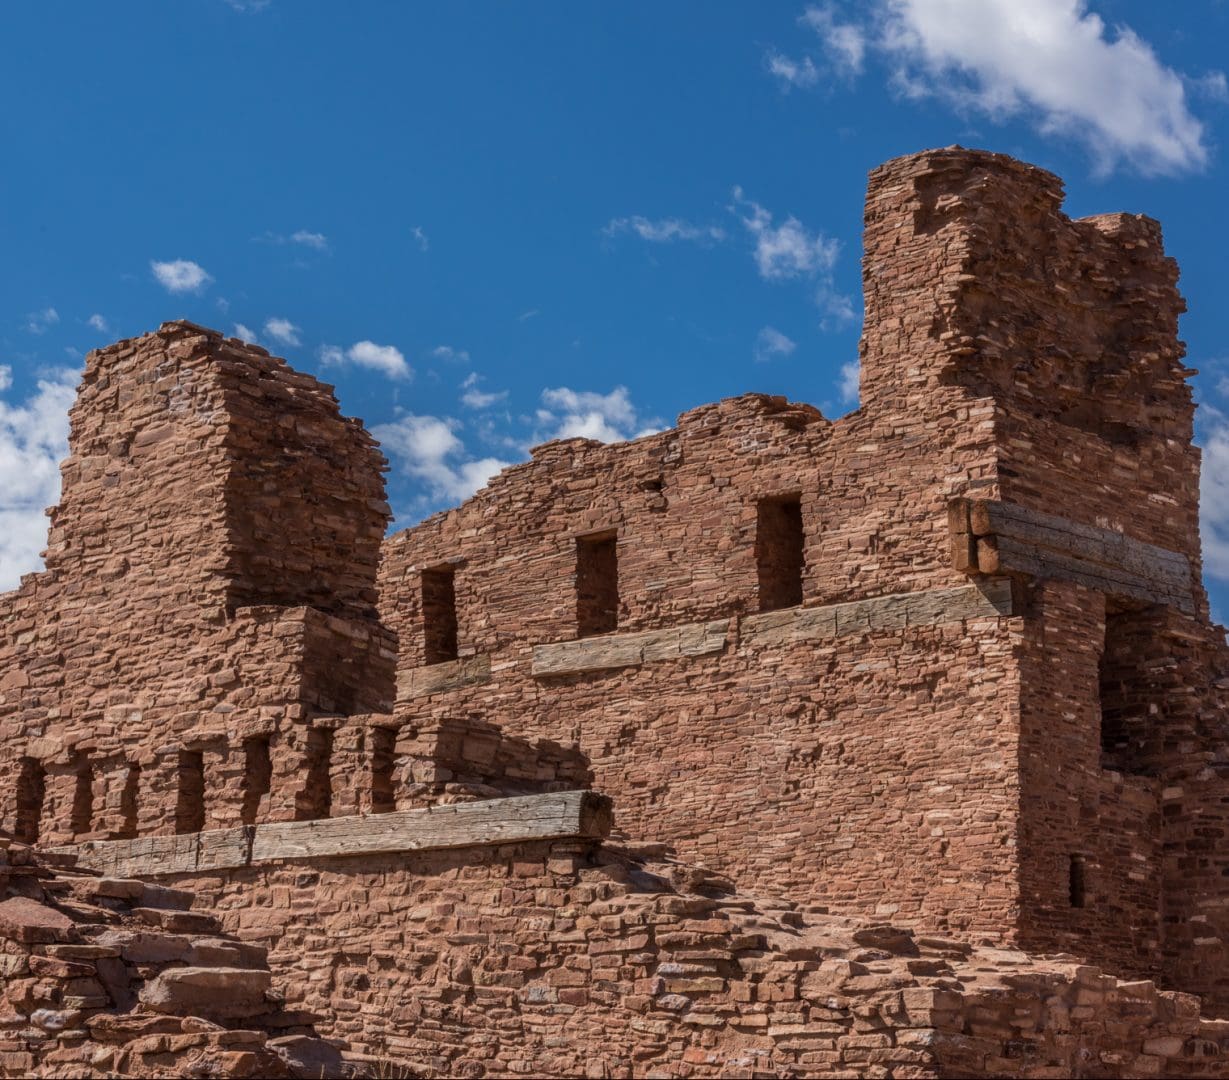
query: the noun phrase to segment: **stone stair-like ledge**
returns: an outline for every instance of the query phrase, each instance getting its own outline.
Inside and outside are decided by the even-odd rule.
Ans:
[[[275,860],[349,856],[461,848],[560,839],[602,839],[609,835],[612,822],[610,799],[591,791],[571,791],[451,804],[378,814],[257,825],[190,834],[85,843],[51,850],[74,855],[78,866],[113,876],[142,877],[241,867]]]

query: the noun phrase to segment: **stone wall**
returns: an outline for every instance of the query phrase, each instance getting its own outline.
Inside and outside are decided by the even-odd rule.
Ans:
[[[383,459],[359,423],[341,417],[329,388],[258,349],[186,323],[170,323],[155,333],[90,354],[73,418],[60,507],[53,512],[46,569],[0,600],[0,757],[19,783],[0,789],[0,817],[17,834],[50,842],[169,832],[239,821],[248,777],[244,751],[254,740],[299,747],[316,718],[390,708],[393,696],[394,641],[374,617],[376,559],[388,514],[382,482]],[[193,772],[204,807],[183,807],[181,780]]]
[[[193,886],[240,939],[268,946],[270,963],[288,990],[286,1006],[320,1016],[319,1031],[362,1054],[387,1057],[419,1075],[436,1076],[740,1077],[747,1076],[1229,1076],[1229,1023],[1200,1020],[1196,998],[1158,991],[1151,982],[1124,982],[1068,960],[1052,961],[825,914],[821,910],[746,895],[649,847],[632,850],[557,842],[385,857],[297,860],[220,875],[165,879]]]
[[[556,1045],[544,1033],[575,1007],[580,1036],[642,1047],[643,1062],[686,1053],[693,1070],[870,1068],[1028,1071],[994,995],[952,1005],[973,1059],[934,1057],[947,1035],[879,1041],[904,999],[835,1018],[822,1051],[786,1044],[799,1005],[744,1011],[743,1004],[803,1000],[771,989],[794,961],[788,948],[742,957],[744,901],[647,887],[643,862],[550,847],[506,853],[258,867],[217,854],[322,818],[321,834],[344,835],[345,818],[593,786],[614,799],[623,836],[668,845],[710,885],[777,897],[780,935],[807,915],[892,921],[920,952],[872,977],[925,974],[927,934],[1073,956],[1204,995],[1209,1010],[1229,1010],[1225,702],[1229,657],[1199,584],[1198,453],[1190,445],[1192,403],[1175,322],[1183,304],[1155,222],[1123,214],[1071,222],[1055,176],[1000,156],[951,148],[896,160],[873,172],[867,196],[862,408],[834,423],[809,406],[754,393],[690,410],[668,431],[614,446],[576,438],[542,445],[464,504],[385,540],[384,459],[359,422],[341,416],[330,388],[256,348],[183,322],[89,355],[43,571],[0,600],[0,827],[39,845],[120,842],[192,855],[193,870],[228,866],[203,884],[240,932],[279,937],[274,955],[338,1032],[371,1048],[413,1019],[418,1033],[398,1047],[434,1069],[484,1067],[504,1019],[519,1032],[492,1068],[578,1064],[581,1042]],[[1027,1050],[1058,1070],[1083,1046],[1138,1071],[1176,1068],[1154,1040],[1203,1038],[1189,1006],[1039,965],[1032,974],[1058,980],[1053,996],[1016,1004],[1038,1024]],[[712,943],[720,971],[682,970],[722,997],[659,1007],[654,959],[591,942],[659,925],[703,951]],[[344,997],[415,1001],[412,1013],[355,1019]],[[539,960],[543,990],[497,941],[514,930]],[[1104,1014],[1058,1015],[1094,995],[1114,1012],[1112,1046],[1097,1033]],[[585,907],[628,895],[636,917],[615,927]],[[589,1007],[599,999],[621,1017],[612,1028]],[[599,972],[625,966],[615,998]]]

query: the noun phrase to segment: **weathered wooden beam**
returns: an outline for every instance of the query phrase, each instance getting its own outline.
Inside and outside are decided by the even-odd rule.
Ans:
[[[397,674],[397,700],[401,702],[451,690],[486,683],[491,680],[491,659],[486,654],[451,661],[403,670]]]
[[[832,639],[848,635],[918,626],[931,626],[977,618],[1012,615],[1011,581],[1005,579],[982,579],[976,584],[875,597],[853,602],[819,607],[799,607],[745,617],[740,623],[740,647],[748,649],[788,645],[801,642]]]
[[[1194,610],[1192,575],[1188,559],[1180,553],[1147,543],[1110,529],[1093,526],[1007,502],[988,500],[956,500],[948,508],[954,566],[967,572],[986,574],[1011,573],[1066,580],[1108,593],[1148,603],[1169,605],[1188,613]]]
[[[615,634],[535,646],[532,661],[532,674],[539,677],[568,675],[640,665],[644,663],[719,653],[726,647],[730,621],[725,619],[630,634]]]
[[[275,823],[257,826],[251,856],[253,863],[278,859],[460,848],[577,837],[599,839],[609,834],[611,819],[609,800],[589,790],[451,804],[363,817],[324,819],[307,822]]]
[[[279,859],[349,856],[476,847],[558,839],[604,839],[612,826],[611,800],[592,791],[569,791],[445,805],[381,814],[268,824],[180,835],[93,842],[51,849],[76,856],[77,866],[120,877],[146,877],[233,868]]]

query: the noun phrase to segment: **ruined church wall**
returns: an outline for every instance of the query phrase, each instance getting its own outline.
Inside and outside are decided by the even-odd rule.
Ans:
[[[74,410],[61,504],[53,518],[45,572],[29,576],[0,602],[6,616],[0,629],[0,760],[12,781],[0,789],[0,819],[18,836],[50,842],[164,833],[231,823],[243,801],[247,740],[283,741],[296,754],[315,715],[388,709],[393,696],[393,641],[373,616],[375,562],[388,510],[383,500],[382,458],[358,422],[342,418],[329,388],[258,349],[186,323],[170,323],[155,332],[90,354]],[[185,768],[196,777],[188,802],[181,796]]]
[[[960,391],[940,391],[926,409],[885,424],[858,414],[831,425],[801,408],[750,396],[686,413],[675,430],[612,448],[574,442],[550,444],[530,464],[507,471],[465,505],[388,540],[381,573],[382,612],[400,637],[398,722],[469,716],[496,722],[510,734],[576,744],[591,763],[595,788],[615,798],[618,824],[628,835],[676,844],[680,853],[738,879],[848,911],[885,912],[930,925],[1010,934],[1017,906],[1010,838],[1015,825],[1012,619],[994,616],[923,626],[843,626],[829,639],[757,634],[758,613],[757,503],[764,498],[796,493],[805,535],[801,613],[867,597],[969,586],[950,564],[946,508],[952,494],[994,491],[986,465],[988,407]],[[617,537],[620,615],[614,636],[586,639],[594,650],[627,634],[676,631],[703,622],[722,643],[667,660],[612,663],[603,671],[534,675],[535,647],[577,639],[577,537],[613,531]],[[472,675],[430,690],[421,572],[445,564],[454,569],[458,653]]]

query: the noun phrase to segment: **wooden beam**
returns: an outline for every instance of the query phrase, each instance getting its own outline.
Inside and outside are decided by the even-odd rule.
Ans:
[[[600,839],[609,834],[611,819],[609,800],[591,791],[566,792],[443,805],[377,815],[257,825],[250,860],[255,863],[278,859],[336,856],[460,848],[568,838]]]
[[[955,500],[949,507],[949,525],[954,566],[969,573],[1010,573],[1065,580],[1104,592],[1147,603],[1169,605],[1189,614],[1194,612],[1193,578],[1187,556],[1102,527],[1089,525],[1008,502],[988,500]],[[964,553],[971,549],[973,561]]]
[[[591,791],[569,791],[453,804],[379,814],[260,825],[180,835],[93,842],[50,849],[75,856],[77,865],[115,877],[149,877],[236,868],[271,860],[350,856],[474,847],[560,839],[604,839],[613,825],[610,799]]]

